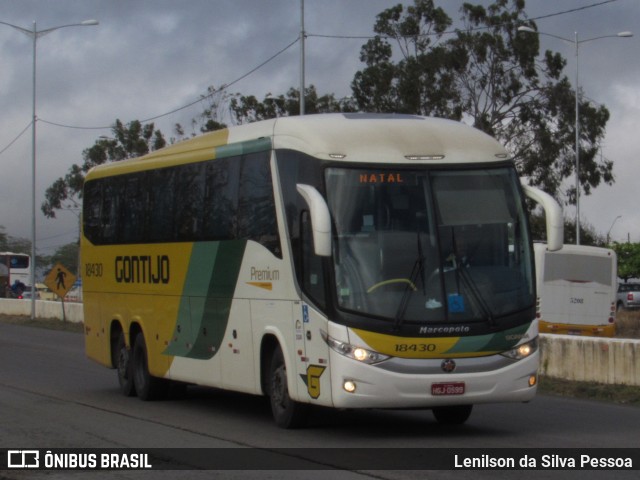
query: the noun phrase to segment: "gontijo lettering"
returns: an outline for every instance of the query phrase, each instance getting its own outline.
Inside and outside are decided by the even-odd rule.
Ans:
[[[115,278],[118,283],[142,283],[157,284],[161,283],[166,284],[170,282],[170,263],[168,255],[158,255],[154,256],[115,256]]]

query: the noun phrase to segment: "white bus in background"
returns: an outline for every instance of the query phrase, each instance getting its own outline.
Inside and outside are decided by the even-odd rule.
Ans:
[[[28,287],[31,282],[31,262],[30,255],[26,254],[9,252],[0,252],[0,264],[5,265],[9,271],[9,280],[11,284],[18,280]]]
[[[537,307],[540,333],[550,333],[613,337],[615,333],[617,273],[617,257],[612,249],[578,245],[564,245],[561,250],[549,252],[545,243],[535,243],[534,247],[535,255],[538,303]]]

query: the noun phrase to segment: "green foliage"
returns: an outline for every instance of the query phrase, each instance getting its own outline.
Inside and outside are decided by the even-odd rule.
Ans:
[[[437,116],[466,121],[498,139],[509,148],[521,175],[528,177],[530,182],[557,197],[563,194],[569,203],[575,203],[575,185],[567,186],[565,179],[575,174],[575,91],[563,72],[566,62],[560,54],[548,51],[540,58],[538,34],[517,32],[518,26],[527,25],[535,28],[535,23],[527,19],[524,0],[498,0],[487,7],[465,3],[461,9],[462,28],[451,34],[445,34],[452,21],[441,8],[435,6],[433,0],[415,0],[412,6],[395,5],[379,14],[374,29],[377,36],[362,47],[361,60],[367,66],[355,75],[352,88],[359,109],[368,111],[408,113]],[[596,155],[610,112],[603,106],[595,106],[583,97],[580,103],[580,185],[586,195],[601,183],[613,184],[612,162],[600,159]]]
[[[4,232],[5,227],[0,226],[0,251],[7,251],[17,253],[31,254],[31,241],[25,238],[15,237],[11,236]]]
[[[626,282],[628,280],[632,278],[640,278],[640,243],[619,243],[615,242],[611,247],[616,253],[618,261],[618,276]]]
[[[78,242],[74,242],[62,246],[57,249],[54,254],[43,259],[43,265],[49,266],[49,269],[57,263],[61,263],[63,265],[71,272],[77,275],[78,271],[79,250],[79,246]]]
[[[86,173],[95,166],[110,162],[141,156],[165,146],[166,142],[161,132],[154,129],[154,123],[144,125],[136,120],[126,125],[117,119],[112,129],[113,138],[101,137],[95,141],[94,145],[84,150],[82,154],[84,162],[82,165],[73,164],[66,175],[57,179],[45,192],[45,200],[41,207],[42,212],[49,218],[55,218],[57,210],[78,206]]]
[[[596,232],[595,228],[587,222],[581,222],[580,227],[580,241],[581,245],[598,246],[602,247],[607,245],[604,237]],[[537,209],[529,217],[532,239],[536,241],[546,242],[546,228],[544,215]],[[564,218],[564,244],[576,244],[576,239],[575,233],[576,231],[575,219]]]
[[[248,96],[236,95],[230,102],[230,108],[237,124],[243,124],[278,117],[299,115],[300,107],[299,90],[291,87],[285,95],[274,96],[268,93],[261,102],[253,95]],[[355,111],[355,105],[349,97],[337,100],[333,94],[318,95],[315,86],[311,85],[305,89],[305,114],[324,113],[351,112]]]
[[[193,119],[192,124],[194,126],[200,123],[200,133],[210,132],[226,128],[226,125],[223,121],[223,114],[226,110],[231,97],[225,90],[217,89],[213,86],[208,86],[206,94],[202,96],[203,101],[206,102],[205,108],[198,118]]]

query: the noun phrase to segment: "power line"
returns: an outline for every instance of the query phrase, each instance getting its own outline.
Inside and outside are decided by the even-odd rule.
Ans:
[[[294,45],[301,39],[298,36],[296,39],[251,70],[230,82],[221,86],[221,87],[187,104],[162,114],[140,120],[141,123],[145,123],[156,120],[188,108],[198,103],[211,97],[235,84],[254,73],[261,68],[272,61]],[[113,126],[88,127],[68,125],[54,122],[42,119],[37,119],[40,121],[55,126],[65,128],[88,130],[94,130],[111,129]]]
[[[300,37],[297,38],[279,51],[257,66],[234,80],[211,92],[187,104],[172,110],[155,116],[140,120],[143,124],[179,112],[213,96],[249,76],[264,66],[269,63],[300,41]],[[529,20],[537,20],[549,18],[585,10],[596,7],[615,2],[619,0],[604,0],[596,3],[562,11],[530,18]],[[105,126],[94,126],[90,127],[64,124],[38,118],[38,120],[49,125],[65,128],[85,130],[98,130],[111,129],[113,125]],[[306,33],[307,38],[308,37],[342,39],[371,39],[377,36],[330,35],[324,34],[316,34]],[[2,150],[0,150],[0,156],[17,141],[26,131],[31,124],[31,122],[15,139]],[[424,36],[439,35],[441,34],[429,33],[427,34],[413,35],[410,37],[419,36]],[[478,27],[471,30],[483,30],[490,27]],[[456,33],[455,31],[449,31],[442,34],[451,34]],[[384,36],[381,38],[393,38],[388,36]]]
[[[6,151],[24,134],[29,128],[33,123],[33,121],[30,121],[27,125],[10,143],[0,151],[0,155],[1,155]]]
[[[383,36],[359,35],[341,35],[317,34],[307,33],[308,37],[340,39],[372,39],[378,37],[386,39],[395,38],[408,38],[434,36],[440,36],[450,34],[455,34],[457,30],[453,30],[440,33],[428,33],[415,35],[397,36],[381,35]],[[605,0],[600,2],[575,8],[553,13],[526,19],[532,21],[545,19],[589,9],[618,1],[619,0]],[[488,29],[493,27],[477,27],[469,30],[473,31],[479,31]]]

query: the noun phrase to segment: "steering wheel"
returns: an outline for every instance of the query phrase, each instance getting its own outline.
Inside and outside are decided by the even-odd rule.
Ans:
[[[373,292],[379,288],[386,285],[398,283],[406,283],[411,287],[414,292],[418,289],[413,282],[407,278],[396,278],[394,279],[390,279],[379,282],[373,285],[367,289],[366,293],[369,294]]]

